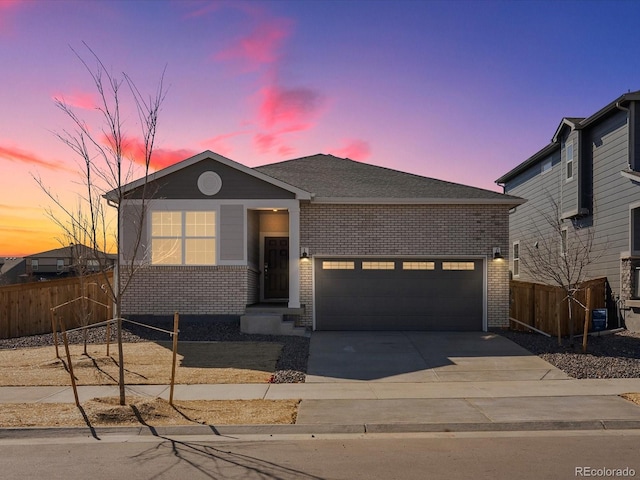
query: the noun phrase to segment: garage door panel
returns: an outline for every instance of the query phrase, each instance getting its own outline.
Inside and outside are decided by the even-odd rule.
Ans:
[[[316,328],[322,330],[482,330],[483,306],[483,260],[473,260],[473,270],[442,270],[443,260],[430,260],[430,270],[409,270],[403,268],[403,261],[417,263],[412,259],[347,259],[354,268],[342,270],[334,269],[328,270],[322,269],[322,260],[316,259],[315,282]],[[374,263],[394,261],[394,270],[370,270],[361,268],[363,261],[370,262],[369,266],[388,266],[388,263]],[[458,261],[454,259],[449,268],[468,267],[470,260]],[[345,259],[334,259],[336,263]]]

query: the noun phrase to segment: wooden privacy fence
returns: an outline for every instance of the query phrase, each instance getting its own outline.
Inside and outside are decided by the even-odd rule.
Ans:
[[[561,335],[570,335],[568,310],[566,294],[562,288],[548,285],[510,280],[510,317],[552,335],[557,335],[558,317],[560,318]],[[584,282],[575,296],[576,299],[591,310],[606,307],[607,279],[604,277]],[[573,334],[578,334],[583,332],[585,316],[585,309],[574,302],[572,310],[573,324]],[[511,330],[530,331],[526,327],[510,321]],[[587,290],[590,290],[589,302],[587,306]]]
[[[83,277],[84,290],[79,277],[68,278],[57,280],[30,283],[0,287],[0,339],[48,333],[52,332],[51,315],[51,309],[57,306],[56,313],[59,319],[64,320],[67,328],[72,328],[80,326],[84,323],[80,309],[85,307],[89,324],[104,321],[111,317],[111,303],[108,295],[102,287],[106,281],[104,273],[100,273]],[[113,272],[108,272],[107,277],[109,282],[113,282]],[[83,303],[77,299],[84,297],[91,299]],[[100,304],[109,305],[106,309]]]

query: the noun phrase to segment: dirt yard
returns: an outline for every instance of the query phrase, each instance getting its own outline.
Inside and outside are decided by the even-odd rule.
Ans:
[[[268,383],[274,371],[282,346],[278,344],[263,342],[179,342],[176,375],[176,384],[195,384]],[[23,348],[12,350],[0,350],[0,386],[27,386],[42,385],[47,386],[70,385],[70,380],[64,346],[59,345],[60,358],[56,358],[55,347]],[[171,342],[123,343],[125,378],[126,385],[147,384],[168,384],[171,378],[172,346]],[[110,356],[106,356],[106,345],[87,345],[88,355],[84,355],[82,345],[70,345],[73,371],[78,385],[117,385],[118,373],[117,345],[110,344]]]
[[[174,408],[165,400],[157,398],[130,397],[125,406],[120,406],[117,398],[109,398],[93,399],[82,404],[82,412],[73,404],[48,403],[28,404],[3,404],[0,410],[0,428],[14,427],[31,427],[44,426],[48,427],[109,426],[135,426],[146,425],[151,427],[174,425],[193,425],[197,424],[212,425],[247,424],[295,424],[298,400],[282,400],[276,401],[258,400],[208,401],[174,401]]]
[[[34,404],[2,404],[0,411],[0,428],[46,426],[122,426],[143,425],[156,426],[202,424],[211,425],[234,424],[295,424],[298,400],[273,401],[263,400],[197,401],[175,401],[173,407],[164,399],[127,396],[127,405],[121,407],[116,398],[93,399],[82,404],[82,411],[73,404],[40,403]],[[179,342],[176,375],[176,384],[197,384],[266,383],[271,380],[282,346],[274,343],[260,342]],[[64,345],[59,345],[60,358],[56,358],[55,347],[23,348],[0,350],[0,386],[66,386],[71,385]],[[170,342],[124,343],[123,350],[126,384],[169,384],[171,375],[172,346]],[[115,385],[118,378],[118,364],[117,345],[111,343],[108,357],[105,344],[89,344],[85,356],[82,345],[70,345],[73,372],[78,385]]]

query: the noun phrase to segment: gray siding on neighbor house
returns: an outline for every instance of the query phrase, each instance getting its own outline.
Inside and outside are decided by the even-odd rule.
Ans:
[[[551,227],[544,219],[540,217],[539,213],[553,210],[553,202],[559,202],[561,189],[561,184],[564,180],[564,166],[561,160],[561,150],[558,149],[546,158],[537,163],[505,185],[506,194],[515,195],[527,199],[526,203],[517,207],[509,214],[510,237],[510,268],[513,269],[513,260],[511,256],[513,252],[513,242],[520,242],[520,258],[525,257],[527,249],[532,247],[535,241],[542,235],[550,235]],[[527,275],[523,268],[521,259],[520,264],[521,275],[518,279],[530,281],[534,280]],[[549,160],[553,161],[551,171],[541,172],[542,164]]]
[[[231,260],[235,260],[240,261],[244,260],[244,244],[245,234],[244,205],[223,205],[220,206],[220,261]]]
[[[151,198],[182,199],[294,199],[295,194],[233,168],[211,159],[206,159],[150,182],[146,187],[147,196]],[[200,175],[206,171],[212,171],[218,174],[222,181],[222,188],[217,194],[210,196],[205,195],[198,190],[197,182]],[[141,198],[144,190],[140,187],[127,194],[127,198]]]
[[[629,250],[629,204],[640,200],[640,187],[621,175],[621,171],[628,169],[628,133],[626,113],[621,111],[590,129],[588,134],[592,147],[593,169],[593,222],[595,229],[595,249],[601,256],[595,261],[590,270],[593,276],[607,276],[614,292],[620,293],[620,255]]]
[[[627,169],[629,142],[626,113],[620,111],[583,130],[581,144],[582,154],[580,175],[587,175],[590,181],[588,185],[582,178],[583,193],[582,206],[590,205],[592,214],[564,222],[570,235],[575,232],[575,227],[585,227],[594,234],[593,262],[588,268],[588,278],[606,276],[615,295],[620,293],[620,259],[629,249],[629,204],[640,201],[640,185],[622,176],[621,171]],[[525,258],[527,245],[532,245],[540,236],[549,234],[550,228],[539,228],[545,224],[541,213],[550,213],[549,193],[557,200],[562,199],[562,211],[566,213],[568,205],[574,205],[573,190],[567,189],[564,149],[562,149],[562,162],[558,167],[554,164],[552,172],[540,174],[541,161],[505,184],[505,193],[526,198],[528,202],[518,207],[510,216],[510,243],[520,240],[520,257]],[[535,280],[528,275],[521,259],[519,280]],[[579,161],[574,153],[574,165]],[[579,184],[574,180],[572,187]]]

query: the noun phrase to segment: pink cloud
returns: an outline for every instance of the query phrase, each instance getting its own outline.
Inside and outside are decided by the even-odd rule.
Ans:
[[[61,94],[53,96],[53,99],[62,103],[69,106],[87,110],[92,110],[96,108],[97,104],[96,98],[94,94],[81,92],[77,92],[69,95],[65,95]]]
[[[30,152],[25,151],[15,147],[0,145],[0,158],[10,161],[39,167],[43,167],[51,170],[60,171],[73,171],[70,168],[61,162],[44,159]]]
[[[0,0],[0,34],[7,33],[9,29],[8,24],[8,19],[11,13],[16,10],[19,6],[23,5],[27,2],[22,2],[18,0]]]
[[[300,123],[302,120],[310,118],[318,112],[322,104],[321,94],[309,88],[293,88],[287,89],[275,85],[263,87],[260,93],[262,100],[258,113],[261,124],[267,128],[271,128],[277,125],[287,125],[293,123]]]
[[[222,61],[236,61],[242,63],[244,71],[255,71],[263,65],[268,65],[277,61],[279,57],[279,51],[285,39],[290,35],[292,28],[292,20],[281,18],[272,20],[268,22],[263,21],[248,35],[237,40],[235,44],[225,50],[217,53],[213,58]]]
[[[356,139],[343,140],[343,147],[330,150],[329,153],[336,156],[359,161],[363,161],[369,158],[371,154],[371,149],[369,143],[365,141]]]
[[[247,130],[238,131],[225,134],[221,134],[210,138],[200,143],[204,146],[204,147],[222,155],[226,156],[230,156],[233,152],[233,148],[226,143],[226,140],[233,138],[237,136],[244,135],[251,133]]]
[[[153,150],[149,167],[153,170],[161,169],[179,162],[194,155],[199,152],[189,149],[168,149],[156,147]],[[124,138],[122,142],[122,156],[140,165],[144,165],[145,159],[145,149],[143,141],[138,138]],[[113,142],[108,137],[104,136],[101,141],[106,145],[112,146]]]

